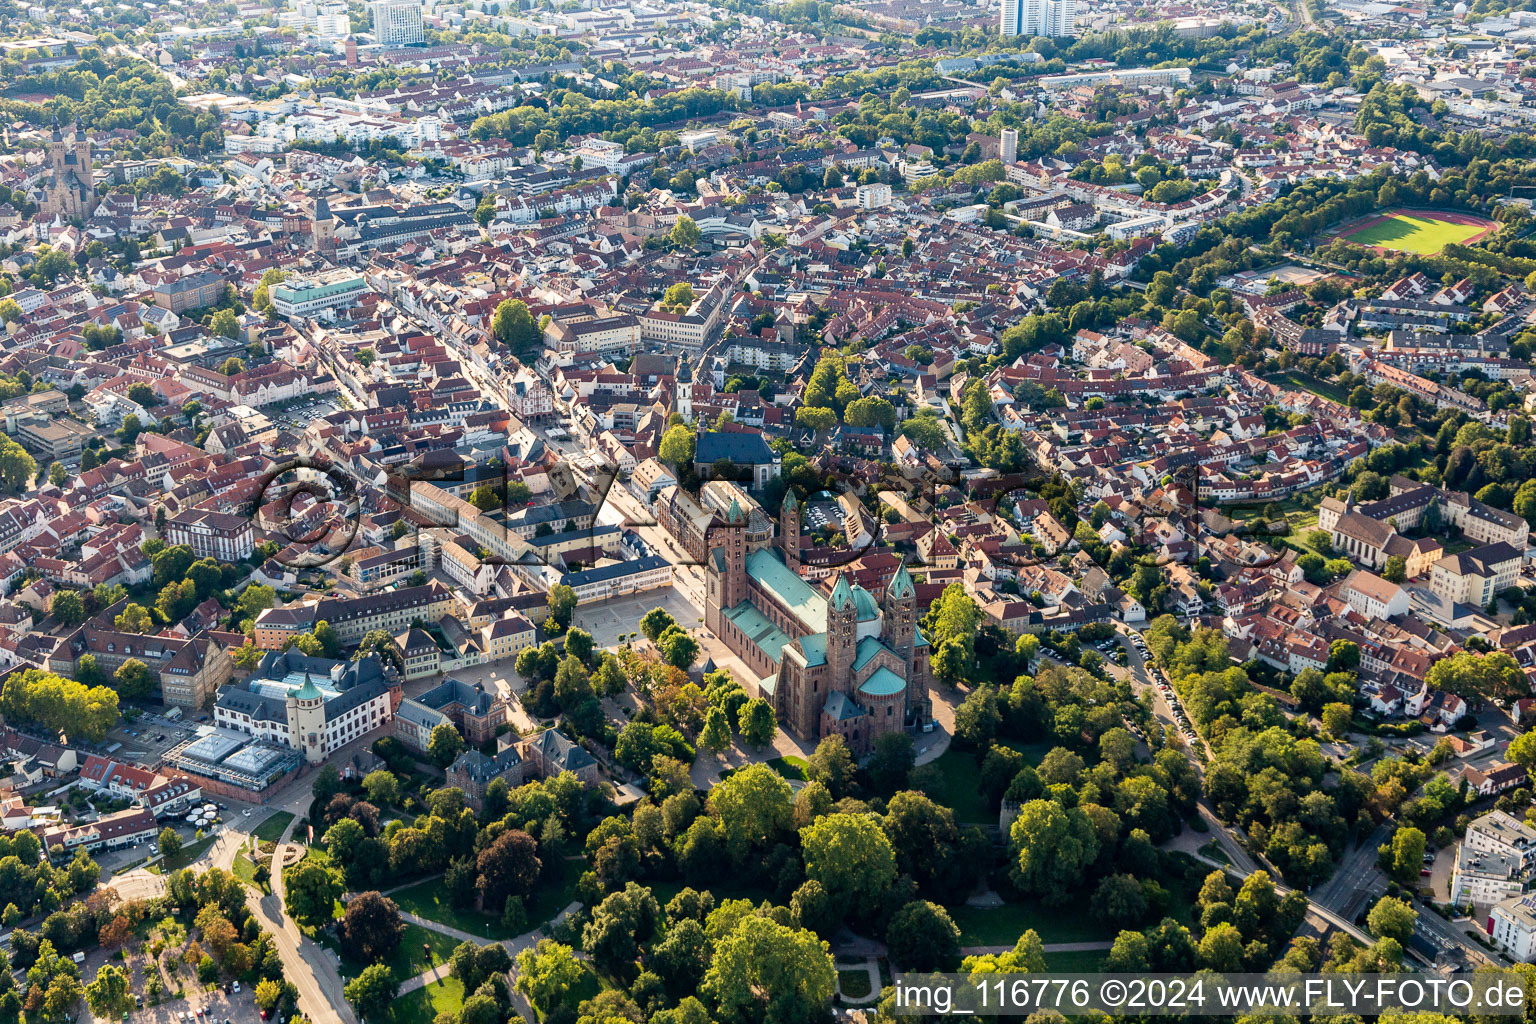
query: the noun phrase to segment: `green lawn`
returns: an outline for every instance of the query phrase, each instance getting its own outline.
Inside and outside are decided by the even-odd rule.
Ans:
[[[447,977],[398,998],[392,1003],[385,1019],[388,1024],[430,1024],[439,1013],[447,1013],[456,1019],[463,1006],[464,998],[463,983],[451,977]]]
[[[870,976],[867,970],[838,970],[839,988],[843,996],[850,999],[860,999],[869,995],[871,989]]]
[[[939,782],[928,794],[934,801],[952,809],[958,822],[996,825],[998,818],[997,810],[978,791],[979,769],[980,762],[974,753],[950,748],[933,763],[939,773]],[[1050,749],[1050,744],[1028,744],[1006,741],[1003,745],[1023,753],[1027,764],[1037,765]]]
[[[245,852],[237,855],[233,863],[232,870],[233,874],[247,884],[265,893],[270,893],[270,887],[258,884],[255,879],[256,864]]]
[[[1347,401],[1347,393],[1336,384],[1322,380],[1310,374],[1295,369],[1268,374],[1266,379],[1271,382],[1295,390],[1306,391],[1343,404]]]
[[[456,939],[438,932],[412,924],[407,924],[400,943],[391,957],[383,962],[390,968],[393,979],[398,983],[402,983],[446,961],[459,943]],[[342,973],[348,977],[354,977],[369,965],[343,955],[341,963]],[[423,950],[423,943],[432,951],[430,960]]]
[[[1400,211],[1355,230],[1343,232],[1341,236],[1350,242],[1425,255],[1437,255],[1447,244],[1460,244],[1486,231],[1486,225],[1453,223],[1423,212],[1408,213]]]
[[[1080,910],[1047,907],[1038,902],[1009,903],[997,908],[979,908],[963,904],[947,908],[951,918],[961,930],[961,946],[1012,946],[1027,930],[1034,929],[1044,944],[1109,940],[1114,938],[1114,931]]]
[[[440,876],[435,876],[390,894],[402,911],[489,939],[511,939],[522,933],[508,929],[502,924],[500,915],[484,914],[472,909],[462,910],[452,906]],[[540,881],[533,895],[527,902],[527,930],[531,930],[551,919],[575,898],[574,892],[576,883],[584,866],[584,860],[561,860]]]
[[[250,833],[262,842],[275,842],[279,839],[289,823],[295,816],[289,812],[282,811],[274,814],[262,822]]]
[[[148,870],[153,873],[172,872],[182,869],[198,858],[211,847],[216,839],[216,835],[211,834],[185,845],[174,854],[163,858],[160,864],[151,866]]]
[[[802,781],[806,779],[805,770],[808,766],[808,762],[803,758],[791,755],[774,758],[767,762],[775,771],[788,780],[797,781]]]

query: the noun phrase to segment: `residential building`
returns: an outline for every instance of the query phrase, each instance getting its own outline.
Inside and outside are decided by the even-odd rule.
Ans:
[[[422,3],[418,0],[373,0],[369,3],[375,39],[385,47],[420,45],[425,41]]]
[[[1523,553],[1502,541],[1442,557],[1430,567],[1430,589],[1439,599],[1452,604],[1466,604],[1484,607],[1490,604],[1498,593],[1515,585],[1523,560]]]
[[[254,533],[251,519],[247,516],[234,515],[205,509],[193,509],[181,511],[166,521],[165,539],[169,545],[187,545],[198,558],[213,558],[222,562],[239,562],[250,558],[254,549]]]

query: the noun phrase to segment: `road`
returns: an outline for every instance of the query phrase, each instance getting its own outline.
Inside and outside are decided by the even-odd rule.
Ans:
[[[284,977],[298,988],[298,1008],[316,1024],[359,1024],[344,996],[344,984],[336,970],[333,956],[301,933],[296,925],[283,912],[283,870],[281,862],[285,849],[299,849],[288,841],[301,813],[285,807],[296,815],[275,847],[271,867],[271,893],[263,896],[253,890],[248,892],[247,904],[264,929],[271,933],[283,963]],[[307,804],[308,792],[302,801]]]
[[[1242,838],[1231,828],[1223,823],[1203,798],[1196,806],[1199,814],[1234,871],[1244,876],[1263,869],[1275,880],[1276,891],[1283,895],[1293,890],[1281,882],[1280,872],[1247,849]],[[1345,898],[1355,885],[1366,886],[1366,873],[1374,868],[1375,849],[1385,840],[1374,834],[1347,857],[1330,883],[1340,886],[1339,902],[1347,906],[1355,902]],[[1167,698],[1153,683],[1156,667],[1145,663],[1135,645],[1127,640],[1121,640],[1128,656],[1128,673],[1135,689],[1150,690],[1154,696],[1154,711],[1167,727],[1179,730],[1167,705],[1177,697]],[[1368,944],[1374,940],[1364,931],[1353,923],[1353,913],[1342,913],[1338,905],[1322,900],[1318,895],[1307,894],[1310,914]],[[1203,781],[1205,764],[1193,755],[1193,748],[1186,747],[1190,762]],[[1126,636],[1136,631],[1123,623],[1115,622],[1117,633]],[[1355,864],[1364,851],[1369,851],[1368,862]],[[1378,834],[1387,830],[1383,825]],[[1203,737],[1198,741],[1205,746]]]
[[[1385,823],[1379,826],[1347,852],[1332,876],[1315,889],[1313,900],[1353,922],[1377,894],[1386,890],[1386,879],[1377,865],[1378,848],[1387,841],[1391,833],[1391,827]]]

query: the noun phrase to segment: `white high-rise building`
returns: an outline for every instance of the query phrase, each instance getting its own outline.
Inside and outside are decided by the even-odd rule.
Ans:
[[[999,31],[1002,36],[1039,36],[1064,37],[1073,35],[1075,19],[1075,0],[1002,0]]]
[[[420,0],[374,0],[370,5],[374,34],[378,43],[387,46],[400,46],[420,44],[424,42],[423,8]]]
[[[1006,166],[1015,163],[1017,158],[1017,150],[1018,132],[1013,129],[1002,129],[1000,136],[1000,144],[999,155],[1002,163]]]

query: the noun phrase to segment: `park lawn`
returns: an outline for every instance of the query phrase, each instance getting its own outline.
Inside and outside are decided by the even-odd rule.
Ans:
[[[860,969],[858,970],[838,970],[839,989],[843,996],[850,999],[862,999],[870,994],[871,986],[868,970]]]
[[[421,918],[443,924],[488,939],[508,939],[516,936],[501,924],[500,916],[492,917],[471,909],[462,910],[454,907],[450,901],[441,876],[435,876],[389,894],[401,910]]]
[[[1487,230],[1484,225],[1451,223],[1426,214],[1411,214],[1399,212],[1387,215],[1385,219],[1353,231],[1346,231],[1341,236],[1350,242],[1427,255],[1437,254],[1447,245],[1465,242]]]
[[[448,898],[442,876],[435,876],[390,894],[400,909],[419,917],[491,939],[512,939],[523,933],[510,930],[502,924],[501,916],[485,914],[473,909],[455,908]],[[583,858],[561,860],[539,880],[534,893],[526,900],[527,930],[534,930],[554,917],[576,898],[575,888],[586,863]]]
[[[1297,370],[1288,370],[1269,374],[1265,377],[1268,381],[1297,390],[1305,391],[1341,403],[1347,403],[1347,393],[1337,384],[1322,380],[1313,375]]]
[[[398,983],[403,983],[448,960],[459,941],[442,933],[411,924],[407,924],[400,943],[391,957],[381,962],[390,968],[392,978]],[[354,977],[370,964],[353,960],[343,954],[341,964],[344,976]],[[430,948],[432,956],[430,960],[423,951],[423,944]]]
[[[174,854],[163,858],[160,864],[151,866],[148,870],[154,873],[170,873],[186,867],[209,849],[215,841],[217,834],[210,834],[184,846]]]
[[[792,781],[804,781],[807,777],[805,771],[809,763],[803,758],[793,755],[787,755],[774,758],[767,762],[776,772],[786,779]]]
[[[968,824],[995,824],[998,819],[997,811],[978,791],[980,759],[973,753],[951,748],[932,763],[939,771],[939,782],[928,794],[934,801],[953,810],[957,822]],[[1038,765],[1050,748],[1049,744],[1041,743],[1029,744],[1010,741],[1005,741],[1001,744],[1023,753],[1027,764]]]
[[[256,864],[246,853],[242,852],[236,856],[232,866],[232,873],[242,881],[264,893],[270,893],[270,887],[258,884],[255,879]]]
[[[585,858],[564,858],[553,865],[548,865],[531,896],[525,900],[528,928],[533,929],[549,921],[568,905],[576,899],[576,885],[586,865]]]
[[[1012,946],[1027,930],[1034,929],[1044,944],[1112,940],[1115,931],[1080,911],[1048,907],[1037,901],[1006,903],[998,908],[980,908],[964,904],[947,908],[952,920],[961,930],[961,946]]]
[[[250,833],[262,842],[275,842],[279,839],[289,823],[295,817],[291,812],[282,811],[274,814],[262,822]]]
[[[462,982],[450,976],[399,997],[392,1003],[385,1019],[388,1024],[430,1024],[439,1013],[447,1013],[456,1019],[462,1009],[465,996]]]

